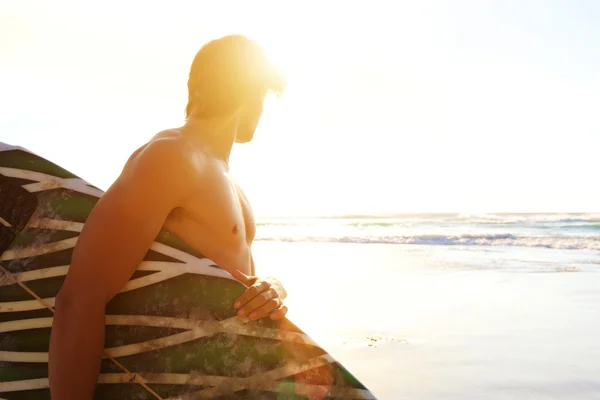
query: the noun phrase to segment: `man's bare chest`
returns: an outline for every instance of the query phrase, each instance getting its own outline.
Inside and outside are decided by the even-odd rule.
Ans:
[[[251,244],[255,236],[256,229],[254,215],[249,202],[243,191],[232,179],[219,179],[208,185],[203,185],[201,190],[195,191],[193,195],[184,202],[182,206],[172,211],[166,221],[166,227],[170,228],[184,240],[193,238],[198,240],[202,237],[211,238],[211,242],[215,240],[221,245],[237,247],[241,242]]]
[[[256,231],[256,224],[253,211],[247,198],[245,194],[240,187],[236,183],[236,190],[243,218],[246,237],[247,243],[251,244],[254,239]]]

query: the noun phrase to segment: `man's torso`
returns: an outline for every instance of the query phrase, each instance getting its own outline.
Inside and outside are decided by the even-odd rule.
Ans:
[[[248,201],[241,189],[232,179],[226,163],[211,156],[199,149],[195,149],[188,144],[178,130],[169,130],[156,135],[152,140],[167,138],[179,140],[186,149],[182,152],[187,159],[183,160],[190,168],[190,195],[177,207],[170,212],[164,224],[165,229],[174,234],[226,270],[238,269],[247,275],[253,275],[251,262],[240,262],[240,257],[250,254],[248,250],[255,236],[255,224],[252,210]]]

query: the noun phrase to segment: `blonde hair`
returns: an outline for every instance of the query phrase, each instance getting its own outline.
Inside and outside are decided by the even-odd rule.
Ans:
[[[188,83],[188,103],[186,109],[186,120],[193,116],[204,118],[227,116],[246,105],[253,106],[263,101],[269,91],[280,93],[285,89],[285,81],[268,59],[262,48],[255,42],[241,35],[230,35],[209,42],[202,47],[195,56],[190,71]]]

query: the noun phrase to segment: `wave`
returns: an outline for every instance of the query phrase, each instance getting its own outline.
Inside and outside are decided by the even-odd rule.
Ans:
[[[568,230],[568,231],[572,230],[595,231],[600,231],[600,223],[595,222],[583,223],[574,222],[573,224],[558,223],[554,225],[539,226],[538,228],[543,229],[555,229]]]
[[[382,215],[355,215],[301,218],[271,218],[258,221],[257,225],[266,227],[283,226],[311,226],[323,224],[334,224],[342,226],[363,227],[419,226],[424,225],[504,225],[511,226],[522,225],[530,227],[535,226],[545,227],[549,226],[557,228],[572,226],[576,224],[581,226],[593,224],[600,227],[600,214],[572,214],[408,214]]]
[[[600,236],[522,236],[511,234],[474,234],[452,235],[426,234],[424,235],[384,236],[344,236],[340,237],[316,236],[301,236],[297,237],[285,236],[260,236],[255,239],[259,241],[302,242],[358,243],[356,244],[390,244],[423,245],[464,246],[492,246],[542,248],[570,250],[591,250],[600,251]]]
[[[529,225],[546,224],[581,224],[596,223],[600,222],[600,215],[595,214],[581,215],[542,214],[520,215],[513,215],[509,214],[505,215],[495,215],[464,216],[457,219],[457,222],[480,224],[504,224],[508,225],[525,224]]]

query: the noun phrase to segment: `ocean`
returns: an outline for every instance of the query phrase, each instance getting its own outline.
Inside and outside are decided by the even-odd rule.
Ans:
[[[424,246],[420,251],[441,255],[440,262],[470,265],[474,260],[479,268],[499,268],[537,271],[570,270],[594,271],[600,267],[600,214],[397,214],[376,216],[360,215],[308,218],[274,218],[261,220],[258,224],[256,241],[293,242],[409,245]],[[498,256],[518,255],[509,266],[498,263]],[[536,248],[554,250],[546,252],[535,252]],[[443,253],[443,248],[452,251]]]
[[[393,215],[358,215],[305,218],[264,218],[258,220],[257,235],[253,250],[258,275],[274,276],[281,280],[288,291],[289,318],[300,326],[358,377],[380,399],[600,399],[600,273],[600,214],[397,214]]]

